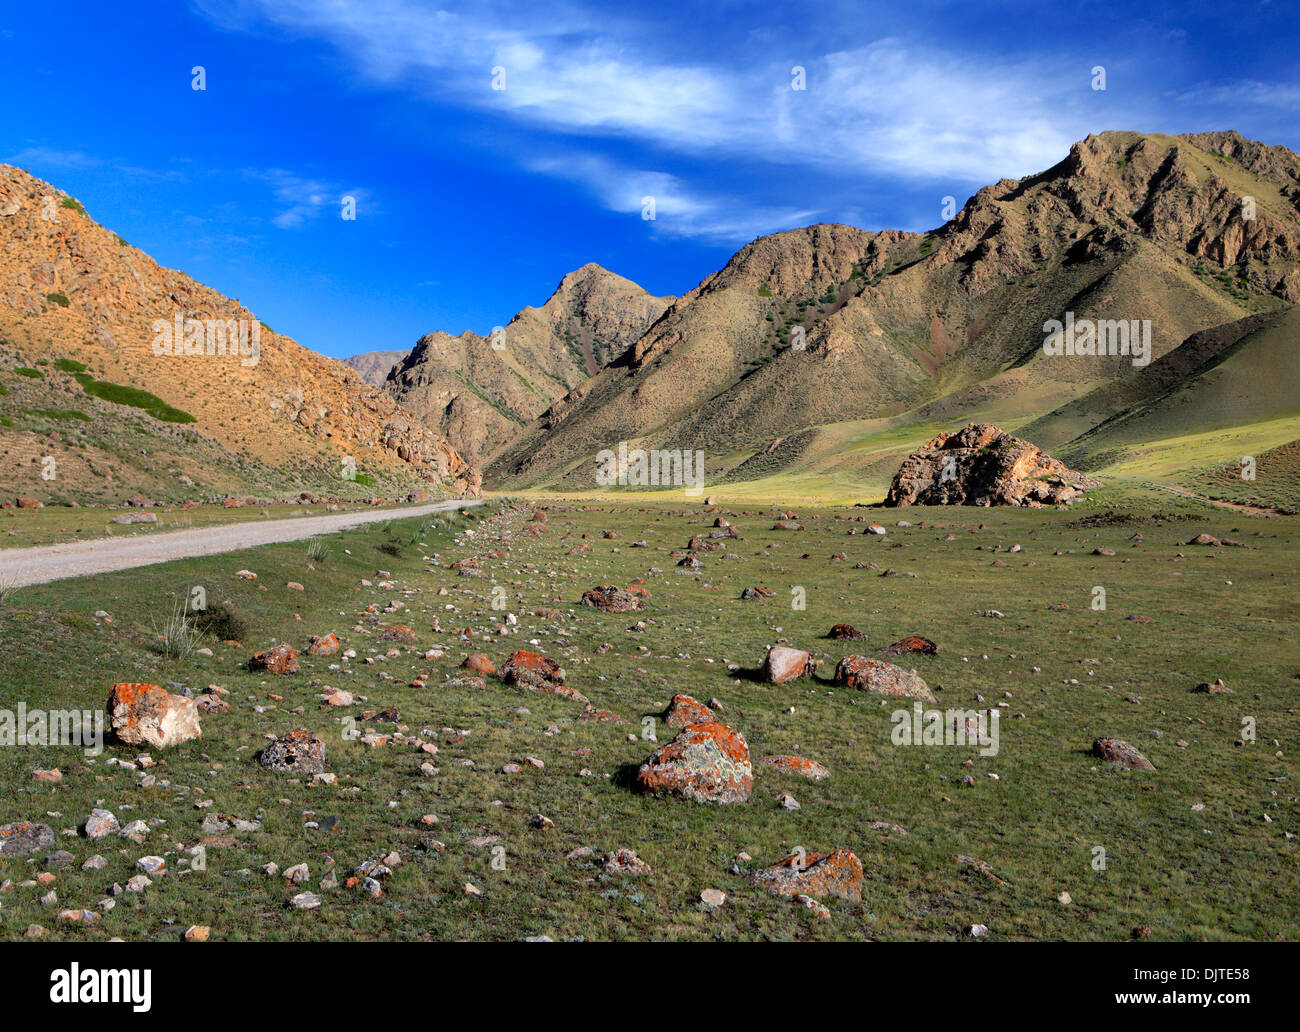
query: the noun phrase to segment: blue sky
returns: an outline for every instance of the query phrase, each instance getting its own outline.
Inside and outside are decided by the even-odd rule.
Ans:
[[[944,196],[963,201],[985,183],[1047,169],[1080,137],[1110,128],[1178,133],[1225,128],[1300,151],[1300,16],[1293,2],[1199,5],[1096,3],[737,3],[444,3],[415,0],[143,0],[130,4],[67,0],[54,15],[40,5],[7,3],[0,13],[0,161],[19,165],[80,199],[93,217],[157,258],[242,301],[271,326],[328,355],[410,346],[427,330],[488,332],[524,305],[542,303],[566,271],[594,260],[660,294],[686,292],[755,236],[820,221],[921,231],[939,225]],[[356,220],[340,218],[344,196],[356,197]],[[193,67],[205,69],[206,90],[192,89]],[[1106,90],[1092,89],[1097,65],[1105,67]],[[655,197],[655,219],[641,217],[646,196]],[[805,90],[792,89],[795,66],[804,68]]]

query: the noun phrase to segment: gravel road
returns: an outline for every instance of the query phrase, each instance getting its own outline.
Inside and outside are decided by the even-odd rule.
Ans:
[[[412,518],[483,503],[476,501],[452,501],[418,506],[278,519],[138,535],[127,538],[104,538],[28,548],[0,550],[0,584],[18,587],[150,565],[185,558],[236,551],[267,544],[298,540],[395,518]]]

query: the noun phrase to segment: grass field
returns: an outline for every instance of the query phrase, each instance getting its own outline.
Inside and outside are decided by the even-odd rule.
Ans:
[[[19,938],[34,923],[57,939],[168,939],[207,924],[214,939],[957,939],[984,923],[992,940],[1091,939],[1247,939],[1300,939],[1300,808],[1297,804],[1300,649],[1294,634],[1299,525],[1293,517],[1254,518],[1160,493],[1100,492],[1075,510],[797,508],[804,532],[778,532],[767,504],[723,501],[742,538],[701,557],[701,574],[679,573],[673,553],[713,524],[701,501],[615,497],[596,503],[546,501],[542,535],[521,533],[530,508],[498,502],[435,522],[398,520],[329,536],[323,560],[299,542],[11,592],[0,610],[0,697],[3,707],[100,708],[115,681],[228,688],[231,712],[203,717],[203,738],[153,755],[156,766],[133,772],[108,760],[131,760],[143,750],[112,744],[96,759],[68,747],[0,749],[1,821],[48,822],[74,860],[47,885],[25,884],[47,869],[44,857],[0,860],[0,937]],[[750,801],[727,807],[634,795],[627,774],[655,747],[640,735],[677,691],[723,703],[722,720],[745,734],[754,757],[790,752],[822,762],[832,777],[812,784],[757,765]],[[998,755],[961,747],[893,745],[890,702],[830,683],[837,659],[871,651],[910,633],[935,640],[939,655],[909,658],[946,708],[1003,707]],[[746,875],[796,849],[853,849],[867,872],[861,905],[828,898],[829,922],[750,885]],[[498,664],[516,647],[540,650],[563,664],[569,684],[628,721],[620,727],[579,720],[579,704],[487,680],[484,688],[445,684],[468,653],[483,652]],[[238,647],[208,640],[213,655],[164,660],[156,634],[166,612],[201,584],[212,606],[229,600],[249,630]],[[270,738],[301,726],[321,736],[335,786],[264,771],[253,758]],[[275,678],[245,669],[254,651],[334,630],[356,659],[300,657],[301,674]],[[58,923],[59,909],[98,906],[146,854],[165,857],[169,871],[86,927]],[[370,749],[348,733],[367,711],[389,709],[439,750],[435,757],[395,744]],[[779,686],[752,676],[767,647],[783,639],[826,660],[817,677]],[[185,854],[211,812],[262,821],[262,829],[207,851],[206,869],[187,871]],[[653,595],[644,612],[613,616],[578,604],[585,588],[640,578]],[[91,843],[75,832],[94,806],[153,824],[142,845],[118,837]],[[395,850],[401,855],[381,898],[319,881]],[[1099,735],[1128,739],[1155,764],[1155,772],[1122,772],[1087,754]],[[653,869],[642,878],[604,874],[594,857],[632,847]],[[377,634],[395,622],[413,626],[419,646],[391,648]],[[302,886],[260,871],[267,863],[310,867]],[[854,624],[869,640],[852,644],[823,637],[834,623]],[[324,895],[319,911],[291,910],[287,900],[306,889]],[[326,708],[325,686],[354,692],[354,706]],[[1184,546],[1202,530],[1246,547]],[[1193,694],[1195,684],[1223,677],[1233,695]],[[449,564],[472,554],[485,575],[459,577]],[[740,601],[741,589],[758,584],[775,592],[765,601]],[[706,887],[728,893],[716,911],[697,901]],[[998,880],[953,859],[958,853],[982,859]],[[859,516],[885,524],[887,536],[864,535]],[[61,784],[33,780],[32,771],[59,767]],[[773,799],[784,788],[803,808],[788,812]],[[1241,743],[1244,718],[1255,721],[1258,742]],[[550,831],[529,826],[537,812],[555,821]],[[1097,586],[1106,589],[1106,610],[1091,609]],[[337,817],[334,832],[307,826]],[[661,744],[674,732],[653,720]],[[97,852],[105,868],[80,869]]]

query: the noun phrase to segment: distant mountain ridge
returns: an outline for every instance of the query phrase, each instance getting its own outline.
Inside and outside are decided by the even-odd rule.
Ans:
[[[1281,310],[1300,301],[1300,158],[1285,148],[1262,145],[1229,131],[1182,136],[1110,131],[1078,142],[1058,165],[1022,180],[1004,180],[979,190],[950,221],[931,233],[867,232],[849,226],[819,225],[758,238],[666,310],[626,352],[538,415],[488,463],[489,481],[506,486],[591,487],[596,453],[623,440],[646,447],[706,449],[713,480],[771,475],[816,461],[845,474],[875,449],[844,453],[845,444],[916,425],[917,444],[937,425],[960,424],[988,408],[1003,426],[1043,418],[1074,396],[1110,389],[1142,399],[1155,378],[1126,360],[1049,356],[1043,351],[1044,325],[1054,319],[1150,321],[1157,362],[1197,333]],[[1082,419],[1067,440],[1093,428]]]
[[[455,337],[442,331],[424,335],[404,360],[390,371],[384,384],[394,397],[474,462],[489,457],[515,438],[520,428],[620,355],[660,317],[674,298],[655,298],[636,284],[591,262],[565,275],[550,298],[539,307],[525,307],[507,325],[485,337],[467,332]]]

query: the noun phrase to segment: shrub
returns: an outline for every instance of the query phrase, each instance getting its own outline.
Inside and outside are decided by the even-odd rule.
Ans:
[[[54,361],[54,367],[62,371],[72,373],[83,372],[87,369],[86,365],[70,358],[61,358]]]
[[[70,301],[66,295],[61,292],[52,292],[45,295],[47,301],[62,307],[69,307]]]
[[[71,197],[67,197],[61,202],[61,207],[67,209],[72,210],[80,214],[85,215],[84,207],[75,199]]]
[[[223,605],[214,609],[204,609],[195,612],[191,619],[196,629],[202,633],[210,635],[219,640],[230,640],[243,641],[247,633],[247,627],[232,606]]]

